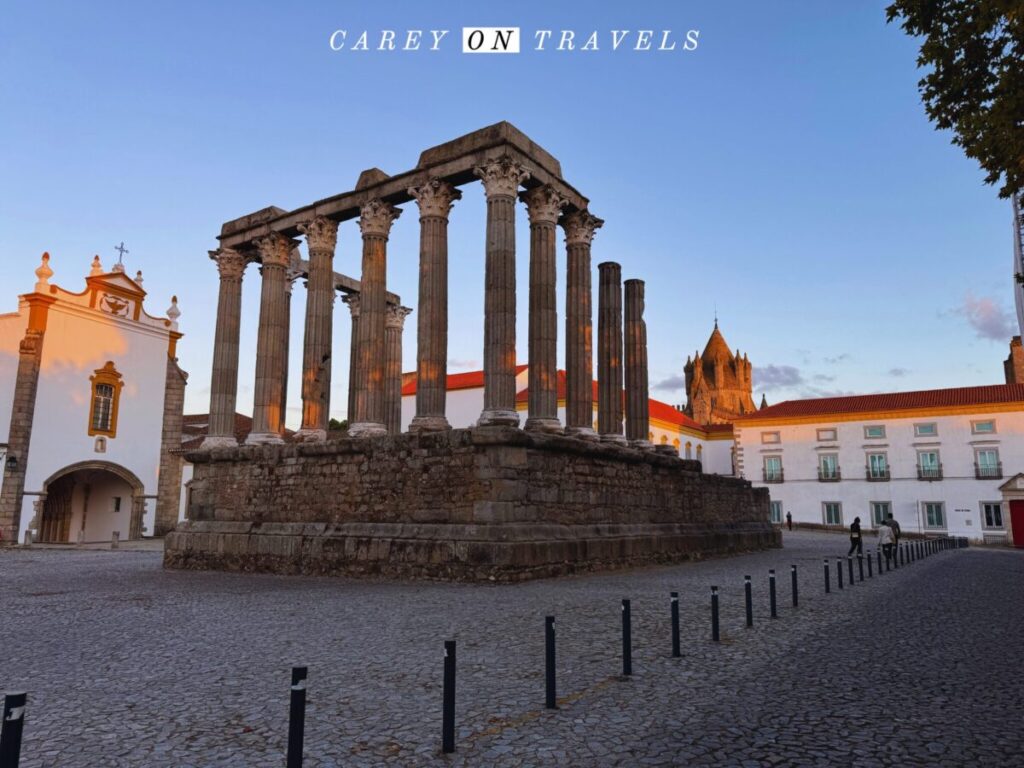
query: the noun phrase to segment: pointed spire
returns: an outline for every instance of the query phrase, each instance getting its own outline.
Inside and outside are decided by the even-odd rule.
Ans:
[[[47,251],[42,254],[40,266],[34,271],[37,279],[34,289],[36,293],[44,293],[48,292],[49,286],[48,280],[54,274],[53,270],[49,267],[49,263],[50,257]]]
[[[763,393],[762,396],[761,404],[760,405],[760,409],[764,409],[768,407],[768,404],[766,398],[766,394]]]
[[[181,314],[181,312],[178,306],[178,299],[175,294],[172,298],[170,307],[166,310],[166,315],[171,321],[172,325],[172,329],[176,330],[178,326],[177,321]]]

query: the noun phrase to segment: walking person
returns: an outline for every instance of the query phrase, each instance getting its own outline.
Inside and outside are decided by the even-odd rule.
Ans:
[[[885,523],[892,530],[893,538],[893,547],[894,555],[898,550],[901,537],[901,529],[899,524],[893,517],[892,513],[888,513]]]
[[[792,531],[793,528],[791,512],[787,511],[786,519],[788,530]]]
[[[860,523],[860,518],[856,517],[850,527],[850,534],[851,544],[848,556],[852,555],[856,551],[858,555],[863,555],[862,535]]]
[[[877,530],[878,534],[878,540],[877,545],[882,551],[886,561],[888,570],[890,560],[893,553],[893,544],[894,538],[893,529],[886,523],[879,525]]]

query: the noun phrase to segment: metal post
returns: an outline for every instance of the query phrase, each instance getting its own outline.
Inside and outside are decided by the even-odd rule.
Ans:
[[[719,599],[717,586],[711,586],[711,610],[712,632],[712,640],[716,642],[720,640],[719,627]]]
[[[751,577],[747,574],[745,577],[745,597],[746,619],[746,626],[749,628],[753,626],[752,593]]]
[[[829,563],[827,559],[823,559],[824,577],[825,594],[830,593],[830,572]]]
[[[289,723],[286,768],[301,768],[303,761],[304,733],[304,723],[305,717],[307,666],[292,667],[291,677]]]
[[[770,605],[770,617],[773,619],[777,618],[776,580],[775,569],[769,569],[769,583]]]
[[[859,580],[862,582],[864,581],[864,556],[860,552],[857,556],[859,576]]]
[[[20,760],[21,745],[27,699],[27,694],[23,692],[7,694],[4,698],[2,716],[2,723],[0,723],[0,768],[18,768]]]
[[[883,572],[882,549],[876,550],[877,558],[878,570],[879,576]]]
[[[892,564],[895,560],[895,549],[890,549],[890,554],[886,556],[885,561],[885,568],[886,572],[890,571],[892,567]],[[881,573],[881,567],[880,570]]]
[[[852,586],[854,583],[854,576],[853,561],[852,556],[848,555],[847,560],[848,569],[849,583]]]
[[[546,709],[557,709],[556,692],[556,657],[554,617],[548,615],[545,619],[545,656],[546,678]]]
[[[630,676],[632,673],[631,656],[631,622],[630,601],[627,599],[622,599],[622,672],[623,676]]]
[[[868,567],[868,577],[873,579],[873,559],[869,552],[866,559]]]
[[[791,566],[791,577],[792,599],[792,603],[794,608],[798,607],[798,580],[797,567],[795,564]]]
[[[836,567],[837,579],[837,584],[839,589],[842,590],[844,587],[844,580],[842,564],[842,560],[837,558],[835,562]]]
[[[442,741],[442,752],[451,753],[455,751],[455,698],[456,676],[456,641],[445,641],[444,646],[443,706]]]
[[[671,606],[672,649],[672,656],[677,658],[681,656],[680,643],[680,624],[678,598],[678,592],[671,592],[670,602]]]
[[[904,546],[902,543],[898,545],[898,549],[899,565],[905,565],[904,554]]]

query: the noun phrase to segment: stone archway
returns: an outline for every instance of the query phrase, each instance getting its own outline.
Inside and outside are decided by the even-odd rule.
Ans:
[[[40,542],[73,543],[81,539],[90,541],[108,540],[116,529],[124,539],[141,539],[143,514],[145,509],[144,485],[134,473],[120,465],[104,461],[85,461],[66,466],[49,477],[43,484],[41,496],[42,501],[37,528],[37,538]]]

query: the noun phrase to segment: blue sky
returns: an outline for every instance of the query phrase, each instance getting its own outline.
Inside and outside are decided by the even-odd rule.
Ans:
[[[961,151],[928,123],[917,93],[916,43],[884,20],[884,2],[645,2],[621,3],[335,2],[22,3],[6,9],[0,36],[0,311],[14,310],[16,294],[30,290],[40,252],[50,251],[57,283],[77,290],[95,253],[109,266],[121,239],[129,246],[128,270],[143,270],[150,313],[162,312],[176,293],[183,313],[180,364],[191,373],[186,409],[206,411],[218,277],[208,257],[222,222],[272,204],[288,209],[352,188],[361,170],[375,166],[393,174],[413,167],[421,150],[501,120],[509,120],[561,160],[564,173],[607,223],[594,240],[594,259],[622,262],[624,277],[646,278],[653,396],[682,403],[679,381],[686,356],[705,344],[716,308],[728,343],[748,353],[755,366],[755,399],[765,390],[770,401],[817,394],[928,388],[1000,382],[1012,316],[1010,210]],[[484,207],[482,187],[471,184],[451,214],[451,370],[479,367],[482,354]],[[327,40],[334,30],[451,29],[439,52],[331,52]],[[415,207],[406,207],[389,243],[389,287],[415,308],[418,229]],[[701,30],[695,52],[610,51],[612,29]],[[466,25],[522,27],[525,51],[517,56],[470,56],[459,53],[459,30]],[[239,409],[251,408],[259,277],[251,267],[245,285]],[[599,31],[601,51],[529,50],[535,29]],[[349,322],[345,305],[337,302],[333,416],[344,417]],[[298,424],[303,291],[294,300],[289,425]],[[527,222],[519,211],[519,357],[526,359]],[[359,228],[351,221],[341,228],[335,269],[358,277]],[[404,368],[415,367],[415,314],[405,333]]]

